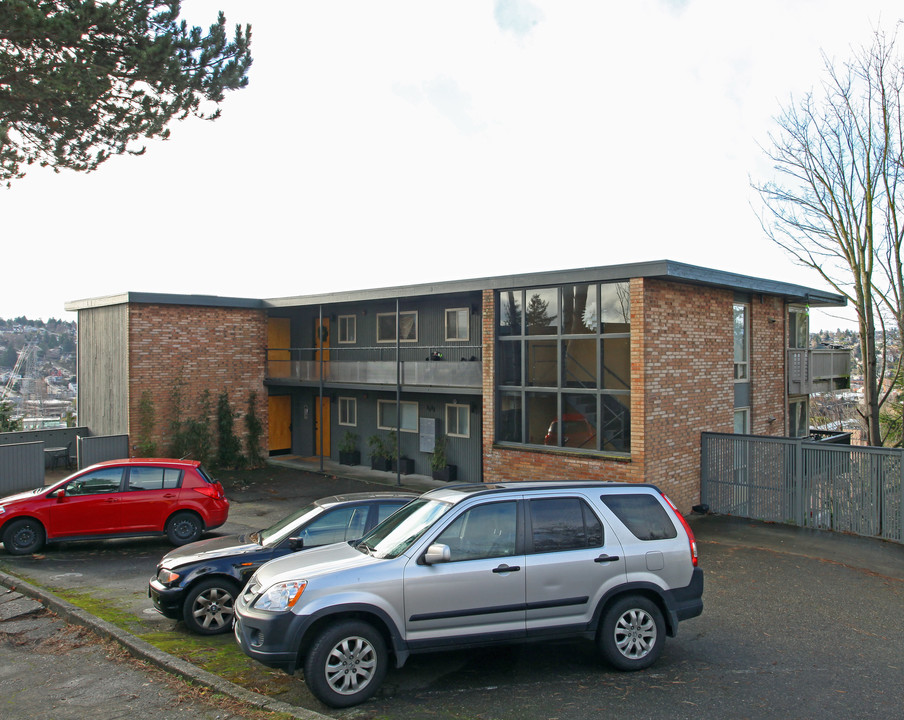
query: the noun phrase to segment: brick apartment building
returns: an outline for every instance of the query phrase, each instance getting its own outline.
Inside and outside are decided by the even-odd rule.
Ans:
[[[215,398],[225,389],[235,410],[244,412],[251,397],[265,428],[266,453],[338,458],[340,440],[349,432],[368,463],[368,438],[398,439],[399,455],[410,459],[415,473],[430,474],[435,439],[444,437],[449,461],[457,467],[459,481],[486,482],[534,478],[645,481],[660,485],[685,512],[699,500],[700,435],[703,431],[796,436],[806,435],[808,394],[845,387],[849,360],[846,351],[809,349],[808,307],[845,305],[841,296],[804,287],[665,261],[264,300],[205,296],[132,293],[67,303],[66,309],[79,312],[79,422],[96,435],[128,433],[135,449],[142,398],[154,408],[151,439],[165,449],[177,388],[184,413],[207,391]]]

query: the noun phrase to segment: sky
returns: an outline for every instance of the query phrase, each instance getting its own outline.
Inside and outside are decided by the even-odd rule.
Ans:
[[[217,122],[190,119],[173,125],[171,140],[148,142],[146,155],[115,157],[90,174],[36,169],[0,193],[0,317],[77,319],[65,302],[132,291],[269,298],[666,259],[829,290],[815,271],[798,266],[764,235],[758,219],[759,198],[750,185],[773,172],[763,151],[781,108],[822,82],[824,56],[840,62],[871,41],[875,29],[893,30],[904,10],[888,0],[550,0],[290,0],[183,0],[183,18],[206,29],[223,9],[229,25],[251,23],[253,64],[248,88],[227,95]],[[853,326],[851,311],[813,312],[811,330]]]

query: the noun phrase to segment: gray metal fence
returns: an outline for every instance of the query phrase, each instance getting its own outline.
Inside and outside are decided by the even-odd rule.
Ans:
[[[0,498],[9,495],[44,486],[45,458],[44,451],[45,443],[41,441],[0,445]]]
[[[897,449],[841,445],[802,439],[703,433],[701,448],[701,500],[712,512],[874,537],[904,543],[904,478],[904,451]]]
[[[124,459],[129,457],[129,435],[113,435],[111,436],[100,436],[80,437],[78,441],[78,464],[80,469],[101,461]]]

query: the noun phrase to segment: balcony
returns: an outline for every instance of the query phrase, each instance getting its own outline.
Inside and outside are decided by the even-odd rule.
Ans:
[[[322,379],[324,385],[332,387],[370,387],[381,386],[395,388],[398,379],[404,388],[442,388],[479,390],[482,386],[482,355],[480,346],[428,347],[401,347],[399,362],[393,347],[326,348],[322,361],[318,349],[304,348],[282,349],[267,349],[267,384],[319,385]]]
[[[834,349],[788,349],[788,395],[801,395],[847,389],[850,385],[850,351]]]

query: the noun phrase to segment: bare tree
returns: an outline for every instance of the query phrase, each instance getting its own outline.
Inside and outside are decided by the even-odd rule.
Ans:
[[[877,30],[871,45],[855,52],[852,58],[839,66],[824,56],[826,77],[820,88],[797,102],[793,99],[776,120],[779,129],[769,137],[772,148],[765,151],[777,171],[774,178],[755,186],[765,206],[760,220],[767,235],[799,263],[815,270],[836,291],[845,297],[857,313],[864,375],[864,400],[859,410],[869,445],[884,444],[879,411],[889,399],[893,382],[882,383],[889,375],[892,382],[902,373],[900,357],[889,367],[884,345],[891,334],[886,331],[888,324],[903,330],[904,275],[901,262],[901,247],[904,236],[904,113],[902,93],[904,86],[904,65],[895,52],[895,39]]]

